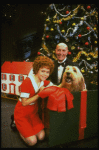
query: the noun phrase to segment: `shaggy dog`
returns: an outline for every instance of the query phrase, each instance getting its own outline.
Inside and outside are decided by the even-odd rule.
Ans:
[[[70,92],[73,91],[81,91],[85,90],[85,85],[84,78],[78,67],[74,66],[67,66],[63,75],[63,80],[64,78],[65,82],[64,88],[67,88]]]

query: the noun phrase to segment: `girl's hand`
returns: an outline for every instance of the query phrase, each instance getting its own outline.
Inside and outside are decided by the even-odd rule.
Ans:
[[[43,86],[41,87],[40,88],[39,92],[40,92],[46,87]]]

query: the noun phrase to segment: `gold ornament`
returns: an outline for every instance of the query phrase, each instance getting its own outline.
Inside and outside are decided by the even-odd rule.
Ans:
[[[47,22],[50,21],[48,17],[46,20]]]
[[[96,27],[94,27],[94,30],[96,30]]]
[[[74,15],[70,15],[71,19],[73,16]]]
[[[75,46],[73,46],[72,45],[71,50],[74,50],[75,48]]]
[[[54,31],[54,29],[52,28],[49,30]]]
[[[63,33],[66,31],[64,30],[60,31]]]
[[[82,68],[81,71],[83,73],[86,71]]]
[[[84,17],[81,17],[81,20],[84,20]]]
[[[89,58],[88,56],[87,60],[91,60],[90,56]]]
[[[77,23],[73,23],[72,26],[75,26],[76,24]]]
[[[96,44],[97,44],[97,41],[93,42]]]

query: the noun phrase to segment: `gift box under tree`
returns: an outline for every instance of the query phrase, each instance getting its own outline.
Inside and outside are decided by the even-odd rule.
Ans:
[[[72,92],[73,98],[73,107],[70,109],[68,109],[68,103],[66,99],[65,104],[66,111],[64,112],[63,113],[60,109],[60,112],[53,110],[48,110],[50,109],[46,108],[48,103],[47,99],[43,99],[42,102],[42,119],[46,128],[49,130],[49,136],[48,134],[49,140],[49,145],[52,146],[53,146],[61,144],[69,143],[73,141],[76,141],[88,138],[93,137],[98,135],[98,102],[98,91],[96,90],[92,90],[94,91],[86,91],[76,92]]]

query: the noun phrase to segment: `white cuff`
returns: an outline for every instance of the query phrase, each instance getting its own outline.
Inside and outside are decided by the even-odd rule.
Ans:
[[[25,93],[21,92],[20,97],[29,98],[30,93]]]

